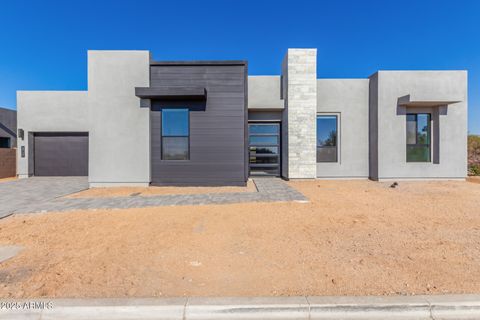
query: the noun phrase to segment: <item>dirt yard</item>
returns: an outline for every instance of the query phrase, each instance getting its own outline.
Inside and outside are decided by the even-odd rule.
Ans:
[[[70,198],[80,198],[103,197],[121,197],[134,195],[147,196],[163,195],[182,194],[193,194],[216,193],[247,192],[256,192],[256,186],[250,179],[245,187],[233,187],[235,186],[227,187],[153,187],[125,187],[103,188],[94,188],[79,192],[68,196]]]
[[[467,179],[468,182],[479,183],[480,183],[480,176],[469,176]]]
[[[130,210],[98,210],[9,217],[0,221],[0,244],[14,244],[26,247],[17,257],[0,264],[0,297],[85,297],[216,296],[377,295],[461,293],[480,293],[480,184],[464,182],[401,182],[397,188],[389,188],[390,184],[367,181],[300,181],[289,183],[309,197],[310,203],[274,203],[150,208]]]

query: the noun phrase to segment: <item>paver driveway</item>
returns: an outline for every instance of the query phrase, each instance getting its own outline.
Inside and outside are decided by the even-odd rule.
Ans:
[[[23,179],[0,183],[0,218],[5,217],[17,211],[28,212],[30,207],[37,207],[41,204],[50,202],[56,198],[69,194],[83,190],[88,189],[88,182],[86,177],[33,177],[28,179]]]
[[[2,206],[0,210],[0,218],[15,213],[29,213],[76,210],[95,209],[110,209],[133,208],[160,206],[222,204],[253,202],[300,201],[308,201],[305,196],[285,183],[279,178],[263,178],[253,179],[258,192],[185,194],[150,196],[138,196],[91,198],[64,198],[65,195],[87,189],[88,185],[86,178],[32,178],[30,179],[22,180],[0,184],[0,190]]]

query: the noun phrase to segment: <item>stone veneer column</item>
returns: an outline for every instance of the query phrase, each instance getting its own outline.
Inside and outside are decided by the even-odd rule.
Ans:
[[[282,154],[283,162],[283,176],[289,179],[304,178],[316,178],[316,116],[317,102],[316,49],[289,49],[285,57],[282,68],[283,80],[283,96],[285,103],[285,108],[283,118],[282,128],[284,140],[282,144],[283,150]]]

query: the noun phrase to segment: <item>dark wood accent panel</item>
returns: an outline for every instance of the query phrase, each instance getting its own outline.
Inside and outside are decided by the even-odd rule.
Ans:
[[[181,100],[156,99],[151,101],[151,156],[152,184],[159,185],[245,185],[248,174],[246,130],[247,122],[246,79],[247,67],[245,63],[231,64],[213,64],[205,63],[196,65],[192,63],[178,64],[152,64],[150,84],[152,88],[169,86],[200,87],[206,89],[206,100],[200,101],[186,98]],[[172,107],[187,107],[190,111],[190,160],[166,161],[161,159],[161,109]]]

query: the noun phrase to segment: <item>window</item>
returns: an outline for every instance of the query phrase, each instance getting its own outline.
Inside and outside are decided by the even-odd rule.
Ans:
[[[8,137],[0,137],[0,148],[9,148],[11,147],[10,142],[10,138]]]
[[[162,160],[189,160],[189,109],[162,109]]]
[[[337,162],[337,116],[333,115],[331,116],[317,116],[317,162]]]
[[[407,130],[406,135],[407,146],[406,153],[406,158],[407,162],[431,162],[431,114],[407,114],[407,122],[406,126]]]

